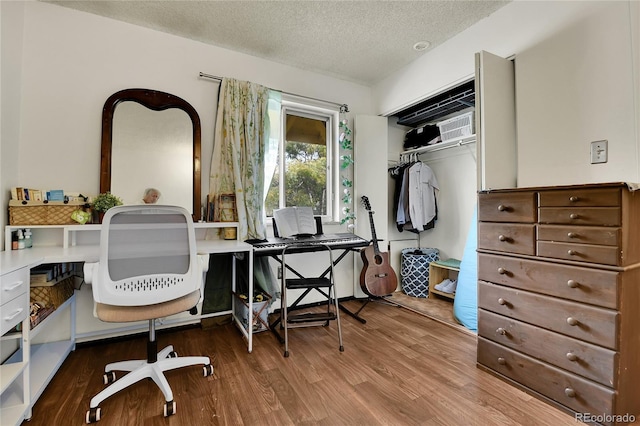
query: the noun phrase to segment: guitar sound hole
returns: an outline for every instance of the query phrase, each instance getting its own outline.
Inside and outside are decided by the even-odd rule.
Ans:
[[[383,260],[381,256],[380,255],[376,255],[374,259],[376,264],[379,265],[383,263]]]

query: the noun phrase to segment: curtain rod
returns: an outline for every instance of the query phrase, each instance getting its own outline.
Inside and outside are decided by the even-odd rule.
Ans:
[[[295,94],[283,91],[279,91],[282,93],[288,95],[315,101],[331,104],[335,105],[340,107],[340,112],[343,113],[349,112],[348,104],[343,104],[331,101],[300,95]],[[216,76],[200,72],[199,77],[216,81],[221,82],[223,78]]]

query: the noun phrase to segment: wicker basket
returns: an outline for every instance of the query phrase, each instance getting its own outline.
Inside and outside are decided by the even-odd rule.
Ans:
[[[9,200],[9,219],[10,225],[55,225],[78,224],[71,218],[71,214],[76,210],[83,207],[87,204],[81,201],[69,202],[53,202]]]
[[[74,278],[70,276],[53,285],[46,286],[30,286],[30,296],[31,302],[36,302],[45,307],[52,307],[57,308],[73,295],[75,287],[74,282]]]

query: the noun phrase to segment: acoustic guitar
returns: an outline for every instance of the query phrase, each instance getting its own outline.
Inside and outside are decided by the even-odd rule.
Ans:
[[[386,252],[381,252],[379,248],[373,218],[373,214],[368,197],[362,196],[361,198],[363,205],[368,212],[371,230],[373,244],[361,250],[360,254],[364,265],[360,275],[360,285],[363,291],[368,295],[374,297],[379,297],[388,295],[395,291],[397,287],[397,277],[394,270],[389,263],[389,254]]]

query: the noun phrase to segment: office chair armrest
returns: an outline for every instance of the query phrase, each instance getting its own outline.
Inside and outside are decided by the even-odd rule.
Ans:
[[[91,284],[94,281],[95,275],[98,271],[99,262],[91,263],[85,262],[84,265],[83,270],[84,280],[87,284]]]

